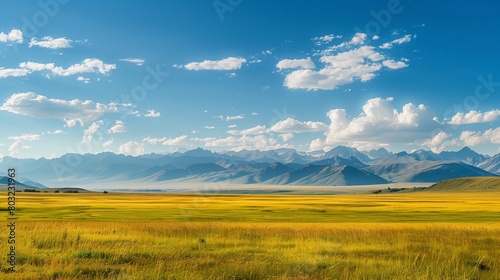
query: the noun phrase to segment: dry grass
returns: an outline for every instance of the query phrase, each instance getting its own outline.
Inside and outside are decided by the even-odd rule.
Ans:
[[[0,278],[5,279],[500,279],[500,231],[498,194],[464,194],[417,193],[396,195],[306,196],[181,196],[132,194],[126,195],[79,194],[75,195],[20,194],[17,241],[18,265],[16,274],[5,274],[6,263],[1,264]],[[405,220],[413,215],[418,222]],[[429,215],[433,219],[424,220],[425,215]],[[4,226],[1,234],[7,234]]]

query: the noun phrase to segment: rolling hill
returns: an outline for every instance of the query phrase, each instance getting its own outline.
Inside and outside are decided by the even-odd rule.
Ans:
[[[500,191],[500,177],[470,177],[468,178],[459,178],[447,180],[442,181],[429,187],[424,190],[427,191]]]

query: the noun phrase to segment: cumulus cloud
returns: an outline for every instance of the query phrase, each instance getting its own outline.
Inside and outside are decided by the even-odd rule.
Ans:
[[[383,65],[390,69],[398,69],[408,67],[408,64],[404,63],[406,62],[400,61],[397,62],[393,60],[386,60],[382,62]]]
[[[145,61],[144,59],[138,58],[124,58],[119,60],[122,61],[137,64],[135,65],[140,66],[144,65]]]
[[[111,127],[108,131],[108,133],[113,134],[120,133],[124,133],[128,130],[127,129],[123,121],[117,120],[115,123],[115,125]]]
[[[379,61],[384,59],[385,56],[375,51],[373,46],[363,46],[362,47],[352,50],[339,53],[335,55],[325,55],[320,58],[320,62],[324,63],[325,67],[317,71],[309,69],[302,69],[294,71],[288,74],[285,79],[284,85],[291,89],[322,90],[331,90],[337,88],[338,86],[354,82],[355,80],[359,80],[365,82],[373,79],[376,75],[375,73],[382,69],[383,65]]]
[[[309,57],[305,59],[286,59],[279,61],[277,65],[276,66],[279,70],[286,69],[296,68],[309,69],[315,69],[315,65]]]
[[[493,129],[489,129],[483,132],[477,131],[463,131],[460,136],[460,140],[464,142],[466,146],[474,146],[485,143],[496,144],[500,144],[500,126],[499,128]]]
[[[19,68],[0,68],[0,78],[26,76],[34,72],[48,72],[46,75],[48,78],[50,73],[54,76],[67,76],[84,73],[98,73],[106,75],[112,70],[116,69],[116,64],[106,64],[101,60],[93,58],[86,59],[81,63],[72,65],[65,69],[61,66],[57,66],[53,63],[40,63],[28,61],[29,62],[23,62],[19,64]]]
[[[152,110],[148,110],[148,113],[144,115],[146,116],[144,117],[149,117],[156,118],[161,116],[161,114],[153,109]]]
[[[85,143],[90,143],[94,137],[92,136],[98,132],[100,128],[104,123],[103,121],[95,121],[97,122],[93,122],[84,132],[84,135],[82,139],[82,142]],[[102,139],[103,136],[101,131],[98,136],[98,139]]]
[[[77,81],[81,81],[87,84],[90,83],[90,79],[89,78],[85,78],[81,76],[79,76],[78,78],[77,76]]]
[[[13,42],[18,43],[23,43],[23,34],[21,30],[17,29],[13,29],[8,33],[7,34],[3,32],[0,33],[0,42],[5,43]]]
[[[362,113],[357,117],[349,118],[345,109],[335,109],[328,112],[327,114],[331,122],[328,131],[324,134],[326,135],[325,144],[343,143],[348,142],[371,143],[410,143],[415,141],[419,137],[424,137],[430,133],[438,124],[432,119],[436,116],[428,107],[422,104],[417,106],[411,103],[405,104],[399,112],[392,104],[393,98],[388,98],[384,99],[380,98],[369,99],[362,108]]]
[[[296,120],[292,118],[287,118],[287,119],[279,121],[270,128],[271,131],[282,133],[299,133],[308,132],[325,131],[329,128],[327,125],[321,122],[315,122],[309,121],[303,122]]]
[[[434,152],[437,153],[444,151],[447,147],[459,145],[459,141],[456,139],[450,139],[452,136],[452,134],[444,133],[446,132],[441,131],[433,137],[423,142],[422,145],[430,149]]]
[[[36,38],[32,38],[29,43],[29,47],[37,46],[39,47],[52,49],[71,48],[71,44],[72,40],[67,39],[63,37],[61,38],[53,38],[50,36],[46,36],[39,40]]]
[[[192,62],[185,65],[184,64],[184,68],[188,70],[235,70],[241,68],[243,63],[247,61],[246,59],[238,57],[229,57],[219,60],[206,60],[202,62]]]
[[[54,99],[31,92],[25,93],[17,93],[10,96],[0,108],[1,110],[16,114],[42,119],[46,119],[51,118],[65,120],[66,126],[71,127],[78,123],[83,126],[100,118],[105,113],[114,113],[119,112],[120,108],[125,106],[122,104],[111,103],[107,104],[96,103],[90,100],[78,100],[80,99],[68,100]]]
[[[294,136],[295,135],[291,133],[287,133],[285,134],[280,134],[279,137],[280,139],[281,137],[282,141],[287,142],[293,138]]]
[[[492,110],[490,111],[484,112],[484,113],[476,111],[471,111],[465,114],[461,112],[455,114],[447,124],[456,125],[468,124],[483,123],[493,122],[496,121],[500,116],[500,110]]]
[[[130,141],[124,144],[119,147],[119,153],[121,154],[135,156],[143,155],[145,152],[144,145],[143,143],[139,143],[135,141]]]
[[[113,145],[114,141],[113,139],[105,142],[104,142],[102,146],[105,147],[109,147]]]

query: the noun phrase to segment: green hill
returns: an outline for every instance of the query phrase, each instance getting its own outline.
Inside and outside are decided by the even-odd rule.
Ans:
[[[431,186],[425,189],[427,191],[500,191],[500,177],[495,177],[490,176],[486,177],[472,177],[451,179],[442,181]]]

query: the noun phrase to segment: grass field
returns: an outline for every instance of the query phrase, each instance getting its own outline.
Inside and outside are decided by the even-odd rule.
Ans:
[[[16,273],[6,274],[7,262],[1,263],[0,279],[500,279],[500,192],[416,192],[400,194],[320,195],[316,196],[296,195],[190,195],[93,193],[69,194],[18,193],[17,247],[18,264]],[[3,226],[2,236],[8,236],[7,227]],[[8,253],[6,240],[2,248]]]

